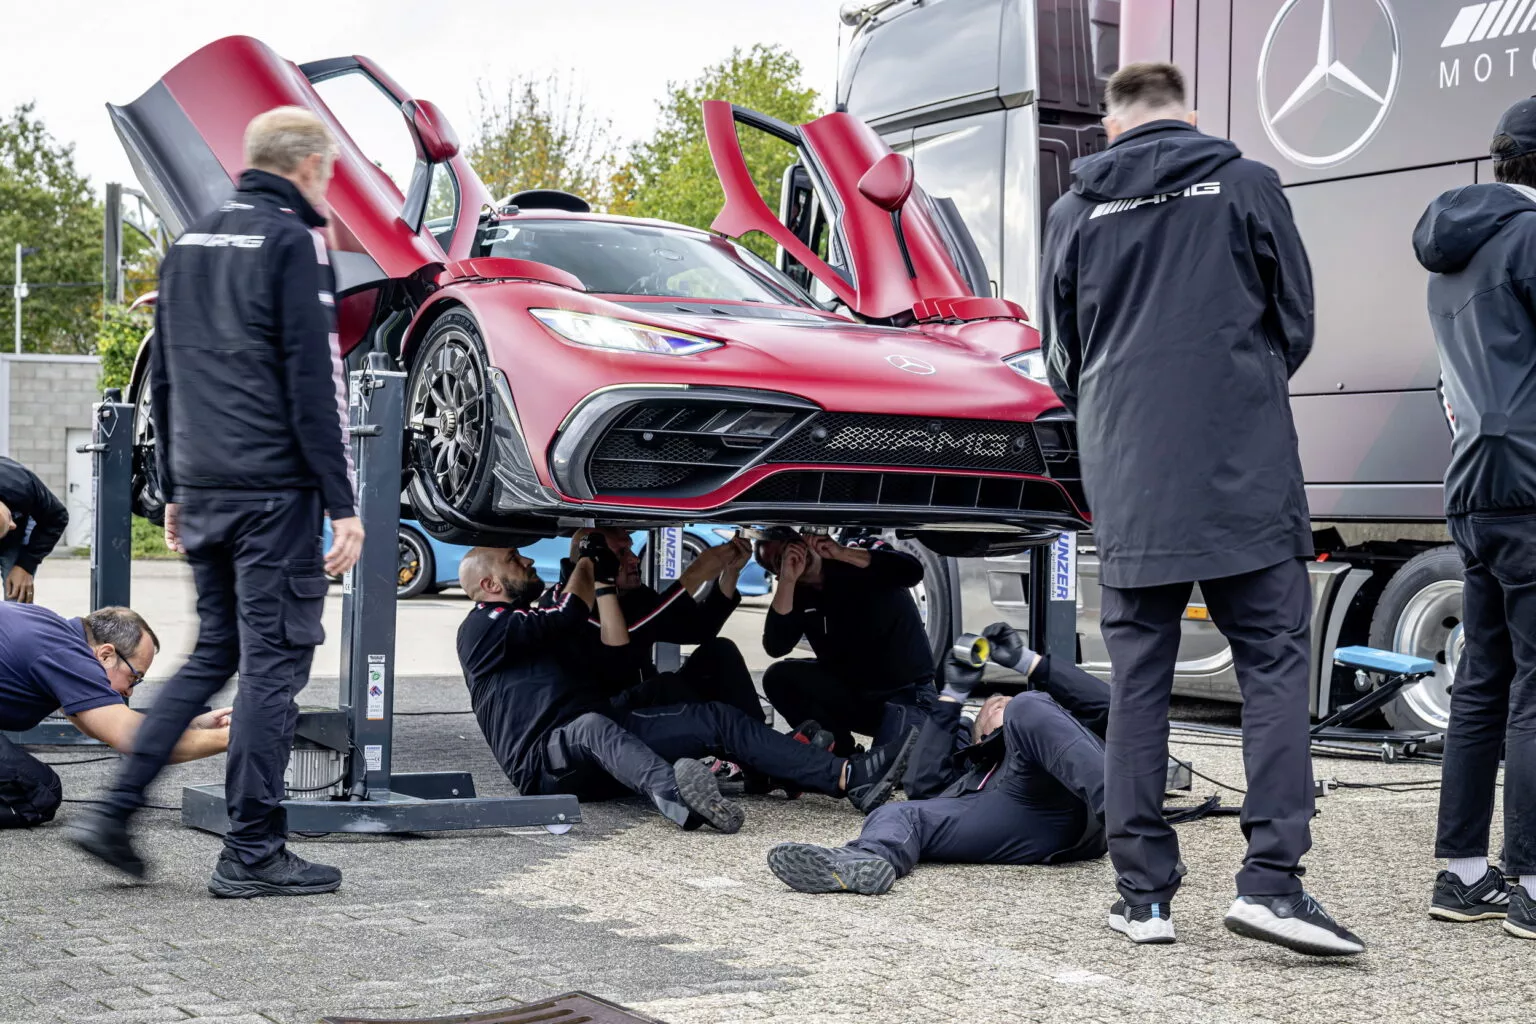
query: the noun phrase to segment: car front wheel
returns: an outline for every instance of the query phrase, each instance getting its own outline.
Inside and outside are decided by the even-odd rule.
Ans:
[[[473,518],[483,514],[488,506],[493,476],[490,470],[490,459],[493,409],[489,398],[487,362],[480,332],[472,318],[459,311],[442,316],[432,327],[411,365],[407,409],[410,424],[424,431],[430,455],[430,467],[417,467],[430,472],[441,494],[456,511]]]
[[[436,571],[435,560],[429,544],[423,537],[412,530],[403,527],[398,531],[397,598],[402,600],[412,598],[428,591],[434,585]]]

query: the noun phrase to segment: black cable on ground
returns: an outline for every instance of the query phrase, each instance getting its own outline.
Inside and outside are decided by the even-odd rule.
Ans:
[[[397,717],[446,716],[470,715],[474,713],[472,710],[463,710],[459,711],[423,711],[403,712],[397,711],[393,713]]]
[[[88,758],[70,760],[54,761],[43,761],[39,759],[40,763],[51,766],[63,766],[94,763],[104,761],[120,759],[120,754],[113,754]]]
[[[1219,787],[1240,794],[1246,795],[1246,789],[1230,785],[1202,773],[1186,763],[1186,765],[1193,775]]]

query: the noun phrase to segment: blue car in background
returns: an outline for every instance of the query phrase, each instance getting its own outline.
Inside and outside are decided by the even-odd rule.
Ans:
[[[399,524],[398,598],[404,599],[457,586],[460,560],[471,548],[441,542],[433,538],[414,521],[402,519]],[[538,542],[520,549],[524,555],[534,560],[540,577],[551,582],[559,579],[561,559],[568,556],[570,541],[562,537]],[[728,540],[734,533],[732,528],[689,524],[683,528],[683,563],[685,567],[700,551]],[[742,571],[737,585],[744,597],[766,595],[771,588],[765,571],[753,559]],[[648,540],[646,531],[637,531],[631,534],[635,552],[643,552]],[[323,541],[325,550],[329,550],[332,538],[329,520],[325,521]]]

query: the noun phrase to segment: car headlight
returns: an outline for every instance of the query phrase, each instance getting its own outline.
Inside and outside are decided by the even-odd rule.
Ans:
[[[1040,350],[1032,350],[1015,354],[1004,359],[1005,364],[1022,376],[1035,382],[1046,386],[1050,386],[1044,355]]]
[[[723,346],[722,342],[604,316],[557,309],[529,309],[530,314],[559,336],[577,344],[611,350],[672,355],[688,355]]]

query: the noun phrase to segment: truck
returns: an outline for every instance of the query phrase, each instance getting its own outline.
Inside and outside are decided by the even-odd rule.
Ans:
[[[1034,311],[1044,213],[1069,186],[1071,161],[1107,146],[1102,124],[1104,85],[1124,61],[1173,61],[1186,75],[1202,131],[1225,137],[1279,172],[1313,265],[1318,329],[1312,353],[1290,384],[1314,530],[1311,711],[1322,717],[1374,684],[1365,676],[1333,667],[1334,648],[1358,643],[1429,658],[1437,671],[1383,709],[1393,728],[1444,731],[1455,667],[1462,651],[1462,563],[1445,530],[1442,484],[1451,438],[1437,389],[1440,371],[1425,307],[1426,276],[1411,252],[1411,231],[1431,198],[1452,187],[1493,180],[1487,144],[1505,106],[1536,91],[1536,2],[1529,0],[1008,0],[850,0],[840,12],[845,27],[835,105],[867,121],[895,150],[910,156],[923,189],[952,199],[973,238],[993,293]],[[933,632],[975,631],[992,620],[1025,623],[1028,563],[1024,555],[950,559],[931,570],[921,598]],[[1240,701],[1232,660],[1197,591],[1185,611],[1175,693]],[[1097,562],[1090,534],[1075,539],[1079,661],[1106,679],[1111,667],[1098,626]],[[817,229],[836,246],[834,215]]]

